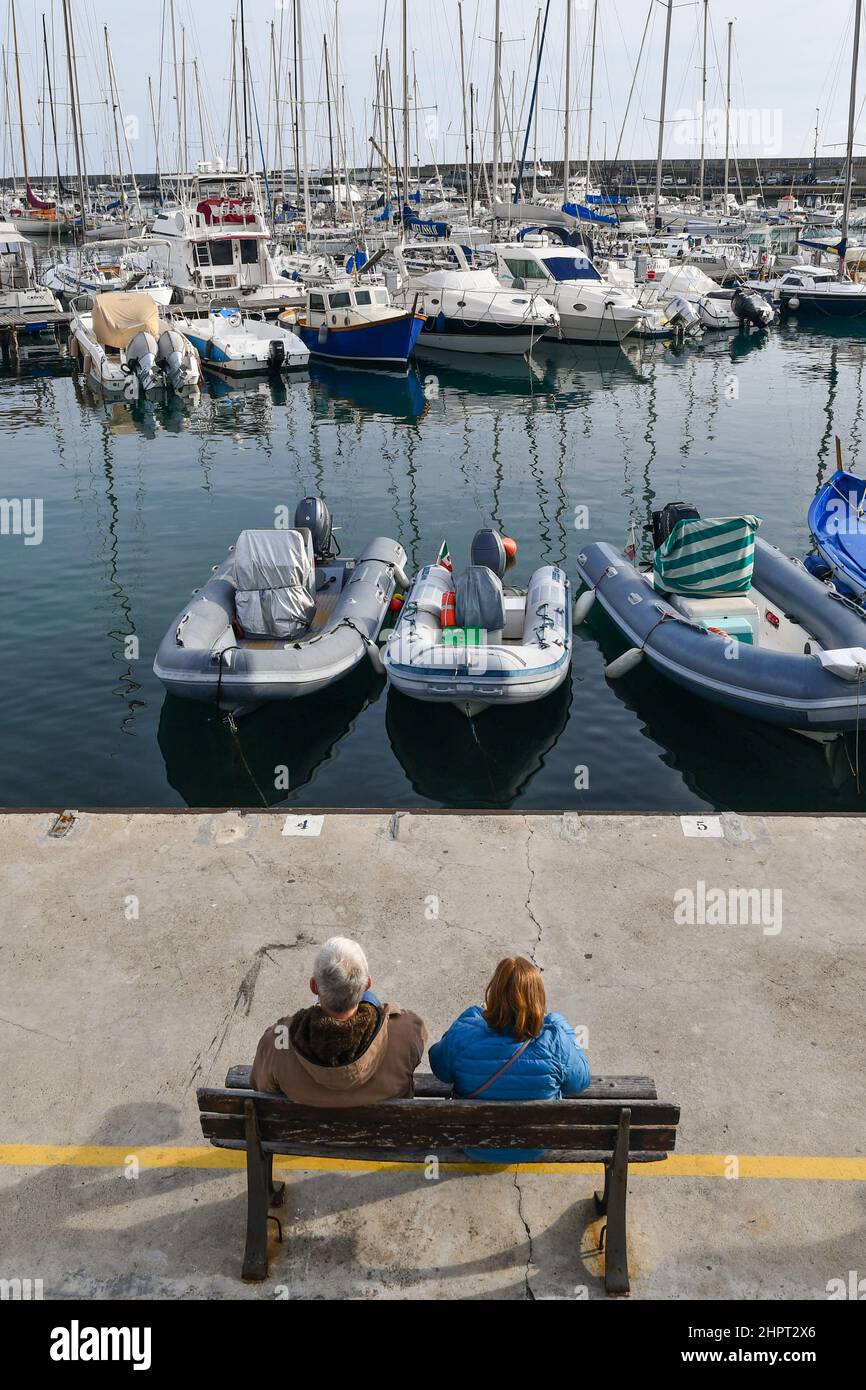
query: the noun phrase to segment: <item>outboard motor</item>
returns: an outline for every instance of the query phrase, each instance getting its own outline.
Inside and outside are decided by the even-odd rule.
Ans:
[[[742,285],[738,285],[734,291],[731,302],[733,311],[739,320],[741,325],[748,323],[758,328],[764,328],[772,324],[775,316],[773,308],[760,291],[751,291]]]
[[[472,566],[485,566],[489,569],[500,579],[504,576],[507,566],[507,553],[502,538],[498,532],[489,528],[478,530],[473,539],[470,552]]]
[[[294,518],[294,527],[298,529],[307,528],[311,534],[314,554],[317,561],[332,558],[333,525],[330,511],[322,499],[314,497],[306,497],[298,504]]]
[[[158,348],[157,342],[151,334],[143,331],[133,337],[126,350],[127,363],[136,377],[143,392],[160,387],[161,383],[156,367]]]
[[[268,364],[269,370],[276,372],[281,372],[285,364],[285,345],[283,341],[275,339],[269,343],[268,358]]]
[[[160,336],[158,347],[158,363],[173,389],[179,392],[185,385],[190,384],[184,365],[186,346],[183,338],[177,331],[166,329]]]
[[[673,296],[667,303],[666,308],[668,320],[683,337],[702,337],[702,329],[699,317],[694,305],[682,296]]]
[[[671,502],[651,514],[652,522],[651,528],[654,548],[658,550],[669,537],[678,522],[685,519],[699,519],[700,514],[697,508],[693,504],[681,502]]]

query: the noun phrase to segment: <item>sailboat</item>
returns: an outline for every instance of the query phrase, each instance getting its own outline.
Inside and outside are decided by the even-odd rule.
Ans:
[[[803,316],[833,319],[849,319],[866,315],[866,284],[853,282],[848,278],[846,261],[852,188],[854,133],[856,113],[857,77],[862,11],[862,0],[856,0],[850,85],[846,167],[840,235],[836,251],[840,260],[836,279],[818,279],[806,268],[789,271],[779,284],[779,295],[782,309]]]

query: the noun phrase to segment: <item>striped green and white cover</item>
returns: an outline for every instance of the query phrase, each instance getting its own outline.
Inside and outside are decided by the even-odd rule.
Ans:
[[[687,519],[679,521],[668,538],[655,553],[654,570],[656,586],[665,591],[688,597],[714,597],[748,592],[753,574],[755,535],[762,519],[749,515],[740,517]]]

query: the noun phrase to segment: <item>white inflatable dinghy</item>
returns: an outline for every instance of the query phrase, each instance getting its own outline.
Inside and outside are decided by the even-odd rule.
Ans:
[[[517,706],[546,697],[565,680],[570,669],[572,643],[571,586],[562,567],[546,565],[534,571],[527,590],[502,588],[508,558],[503,540],[495,530],[479,530],[472,543],[471,565],[456,581],[449,568],[438,562],[420,570],[383,652],[384,664],[390,683],[402,693],[427,702],[450,702],[470,717],[491,706]]]

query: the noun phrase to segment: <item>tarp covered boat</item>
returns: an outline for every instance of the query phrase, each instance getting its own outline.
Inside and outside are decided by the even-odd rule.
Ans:
[[[609,675],[623,674],[643,656],[660,673],[696,695],[756,719],[809,734],[830,735],[859,728],[866,713],[866,614],[808,573],[803,565],[760,539],[755,539],[751,586],[742,587],[742,546],[736,557],[737,589],[726,595],[723,583],[692,596],[660,591],[658,575],[640,571],[626,556],[607,543],[589,544],[577,558],[577,571],[590,592],[578,600],[575,617],[580,622],[595,598],[633,650],[607,667]]]
[[[320,499],[311,498],[298,505],[294,528],[243,532],[225,560],[172,623],[160,645],[153,671],[171,693],[232,709],[312,694],[344,676],[367,656],[381,672],[381,661],[376,643],[398,581],[406,586],[406,555],[399,543],[384,536],[372,540],[355,560],[333,554],[331,517]]]
[[[837,470],[818,491],[809,508],[808,522],[811,533],[832,576],[859,603],[866,601],[866,480],[843,470]]]

